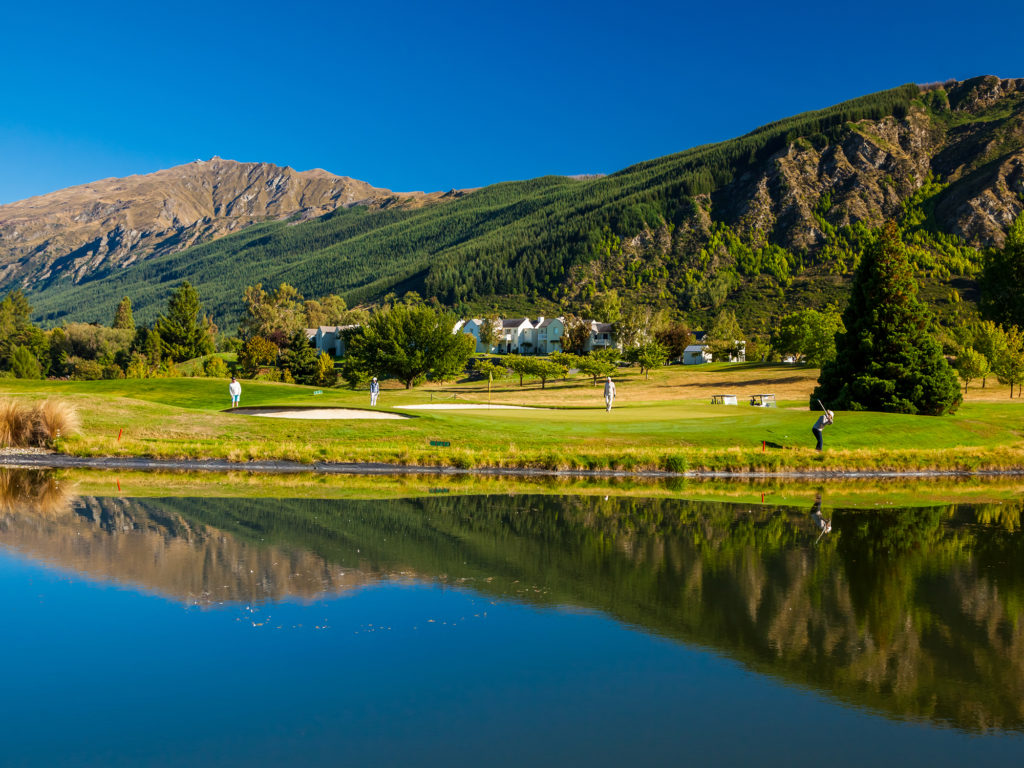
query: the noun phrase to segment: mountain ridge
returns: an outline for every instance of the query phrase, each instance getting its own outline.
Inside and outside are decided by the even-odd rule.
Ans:
[[[983,77],[926,86],[910,84],[771,123],[743,136],[636,164],[609,175],[583,179],[552,176],[436,196],[446,205],[340,207],[302,223],[260,222],[218,240],[173,253],[158,254],[124,270],[88,277],[78,286],[61,277],[24,285],[43,320],[106,319],[122,294],[130,295],[142,320],[155,313],[174,283],[190,278],[219,321],[238,318],[245,284],[289,282],[308,295],[339,293],[352,303],[378,300],[387,293],[414,290],[451,306],[482,309],[498,304],[511,311],[583,301],[612,288],[636,301],[686,313],[714,311],[727,301],[754,315],[793,303],[837,301],[874,228],[888,218],[899,218],[919,269],[934,281],[933,293],[952,307],[954,291],[973,297],[983,249],[1000,244],[1010,223],[1024,210],[1024,80]]]
[[[146,174],[106,178],[0,206],[0,284],[17,281],[26,286],[60,276],[79,283],[96,272],[127,267],[150,256],[170,253],[216,238],[258,222],[290,217],[313,218],[343,206],[417,204],[440,197],[419,192],[399,193],[318,168],[302,171],[269,163],[242,163],[215,157],[208,161],[199,160]]]

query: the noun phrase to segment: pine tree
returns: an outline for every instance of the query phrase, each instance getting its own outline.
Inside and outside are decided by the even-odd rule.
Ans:
[[[992,251],[987,258],[981,280],[982,297],[981,304],[983,312],[998,323],[1009,325],[1024,326],[1024,213],[1022,213],[1011,226],[1002,249]]]
[[[176,362],[192,359],[213,352],[212,325],[208,317],[204,316],[197,292],[188,281],[183,281],[177,290],[173,292],[168,301],[167,314],[159,317],[155,324],[155,329],[159,336],[166,356]]]
[[[114,321],[112,327],[118,329],[135,330],[135,324],[133,314],[131,301],[128,296],[124,296],[121,300],[117,308]]]
[[[842,318],[846,331],[836,336],[836,358],[824,366],[811,399],[812,409],[820,399],[829,409],[868,410],[936,415],[954,412],[962,400],[956,375],[942,354],[941,346],[931,332],[931,318],[924,304],[919,301],[912,267],[895,223],[889,221],[877,241],[864,257],[854,277],[850,299]]]

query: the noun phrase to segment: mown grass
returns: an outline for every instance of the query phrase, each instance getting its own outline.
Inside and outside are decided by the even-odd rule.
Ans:
[[[2,380],[0,395],[36,400],[56,395],[76,405],[83,419],[80,434],[58,439],[58,450],[77,456],[137,456],[186,459],[214,458],[238,461],[285,459],[308,463],[329,461],[382,462],[419,466],[492,467],[574,470],[746,471],[935,470],[982,470],[1024,468],[1024,408],[990,384],[979,403],[972,392],[956,416],[942,418],[845,411],[825,433],[826,452],[815,453],[810,428],[817,416],[805,408],[817,372],[790,367],[750,365],[662,369],[647,380],[630,371],[619,375],[619,395],[612,413],[605,413],[600,391],[583,378],[521,388],[505,381],[491,389],[491,402],[542,406],[544,410],[502,411],[397,411],[395,405],[430,402],[431,396],[456,397],[455,402],[487,401],[486,384],[432,385],[412,390],[385,389],[378,409],[405,413],[410,419],[325,421],[268,419],[227,412],[227,382],[205,379],[164,379],[70,382]],[[368,408],[368,393],[334,388],[314,396],[314,388],[266,382],[243,382],[243,406],[330,406]],[[777,409],[709,405],[710,392],[735,392],[743,403],[754,392],[774,392],[782,398]],[[450,441],[450,447],[430,447],[430,440]]]

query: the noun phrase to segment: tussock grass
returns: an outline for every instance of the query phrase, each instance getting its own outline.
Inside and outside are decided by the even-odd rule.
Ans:
[[[80,426],[78,410],[74,405],[62,400],[50,399],[38,404],[31,404],[15,400],[8,399],[0,401],[0,447],[53,447],[59,438],[69,436],[77,432]]]

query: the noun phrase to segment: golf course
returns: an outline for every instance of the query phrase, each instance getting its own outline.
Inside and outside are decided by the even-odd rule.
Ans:
[[[226,380],[196,377],[75,381],[0,379],[0,398],[29,404],[56,398],[77,410],[80,428],[55,440],[56,452],[78,457],[137,457],[184,460],[216,459],[237,462],[284,460],[310,464],[329,462],[379,462],[405,466],[644,472],[816,472],[1012,471],[1024,468],[1024,412],[1020,401],[992,379],[972,383],[959,410],[952,416],[935,417],[866,412],[837,412],[834,425],[825,428],[825,451],[816,453],[811,427],[819,414],[806,407],[819,370],[795,365],[718,363],[699,366],[669,366],[642,376],[635,367],[619,369],[614,409],[606,413],[601,386],[580,375],[545,383],[513,380],[430,383],[407,390],[395,382],[385,381],[377,408],[370,409],[367,391],[242,380],[241,409],[231,412]],[[750,407],[749,400],[755,394],[774,394],[778,407]],[[738,405],[712,405],[713,395],[736,395]],[[299,409],[317,409],[307,419]]]

